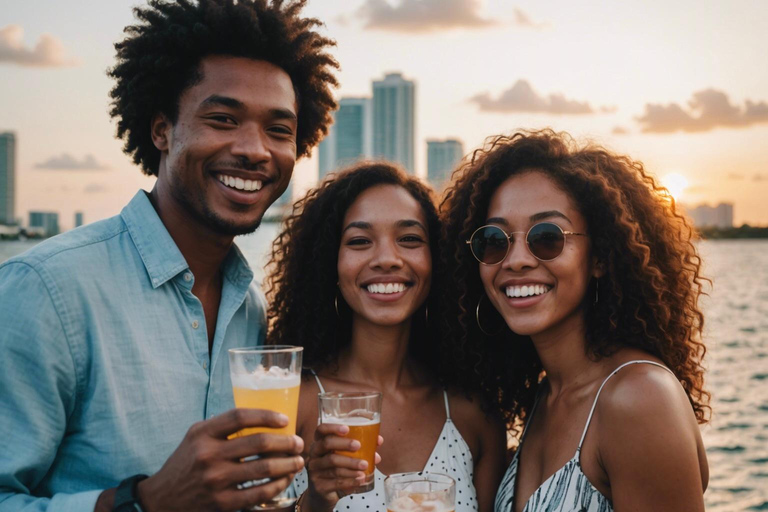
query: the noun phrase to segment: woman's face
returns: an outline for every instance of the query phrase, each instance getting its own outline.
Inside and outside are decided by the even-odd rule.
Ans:
[[[364,321],[375,325],[390,326],[406,323],[428,295],[431,281],[432,267],[426,217],[418,202],[402,187],[393,185],[380,185],[368,189],[359,195],[346,212],[343,222],[337,267],[341,294],[352,310],[355,321]]]
[[[487,295],[513,332],[522,335],[534,336],[551,331],[558,332],[562,329],[578,328],[581,317],[581,305],[592,277],[597,277],[600,273],[590,254],[590,244],[588,236],[567,235],[562,253],[551,261],[541,261],[532,255],[525,241],[525,235],[531,226],[540,222],[550,222],[558,225],[565,231],[588,233],[586,220],[574,206],[569,196],[559,188],[551,178],[539,171],[532,170],[509,178],[499,186],[491,198],[486,223],[499,226],[508,234],[513,232],[513,242],[505,259],[498,265],[480,265],[479,272]],[[525,297],[519,296],[523,286],[533,286],[533,296],[527,288]]]

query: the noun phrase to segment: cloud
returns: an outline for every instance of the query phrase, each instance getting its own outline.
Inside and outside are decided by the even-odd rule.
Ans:
[[[732,172],[727,174],[727,180],[740,181],[742,180],[746,177],[742,174]]]
[[[536,30],[542,30],[548,28],[549,24],[545,22],[534,22],[527,13],[516,7],[514,8],[515,20],[515,24],[520,27],[529,28]]]
[[[90,154],[85,155],[82,160],[78,161],[75,157],[67,153],[63,153],[59,156],[55,156],[50,158],[44,162],[35,164],[35,168],[39,169],[56,170],[103,170],[108,169],[108,166],[97,162],[94,156]]]
[[[615,126],[612,130],[612,134],[617,135],[625,135],[630,133],[630,132],[627,128],[620,126]]]
[[[758,182],[767,181],[768,179],[768,174],[755,174],[752,179],[754,182]]]
[[[392,6],[388,0],[367,0],[356,12],[356,16],[364,21],[367,28],[398,32],[421,33],[462,28],[467,29],[474,29],[483,28],[500,24],[495,20],[483,17],[478,13],[480,6],[480,0],[401,0],[398,5]]]
[[[711,88],[694,93],[685,108],[675,103],[666,105],[658,104],[646,104],[644,114],[636,119],[642,126],[642,131],[646,133],[670,133],[680,131],[692,133],[710,131],[719,127],[732,128],[742,128],[761,123],[768,123],[768,103],[746,100],[743,107],[731,104],[727,95],[723,92]]]
[[[546,113],[560,115],[575,115],[594,114],[595,110],[588,103],[568,99],[560,93],[553,93],[546,96],[539,95],[526,80],[520,79],[511,88],[505,91],[496,99],[491,98],[489,93],[481,93],[469,99],[469,101],[477,104],[481,111],[495,112]]]
[[[83,192],[87,194],[91,194],[105,192],[109,189],[105,185],[97,183],[90,183],[84,187]]]
[[[23,38],[24,30],[20,25],[8,25],[0,29],[0,63],[8,63],[28,67],[61,67],[74,66],[79,63],[77,59],[68,56],[61,42],[56,38],[48,34],[41,35],[33,50],[24,46]]]

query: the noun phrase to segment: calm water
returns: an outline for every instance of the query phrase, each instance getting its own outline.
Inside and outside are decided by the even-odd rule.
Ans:
[[[707,364],[708,370],[707,387],[712,393],[712,422],[702,429],[708,453],[711,474],[709,488],[706,494],[707,509],[712,512],[768,510],[768,241],[747,240],[743,241],[716,241],[702,242],[700,248],[705,264],[705,274],[713,279],[714,285],[702,304],[706,315]],[[263,269],[270,243],[278,231],[275,224],[265,224],[255,234],[238,239],[238,243],[259,277],[263,276]],[[0,242],[0,262],[36,244],[29,242]]]

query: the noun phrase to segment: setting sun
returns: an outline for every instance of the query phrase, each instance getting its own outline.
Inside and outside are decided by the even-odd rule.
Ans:
[[[678,173],[671,173],[662,177],[661,181],[663,185],[669,192],[675,200],[679,201],[684,191],[688,188],[689,184],[688,179],[684,176]]]

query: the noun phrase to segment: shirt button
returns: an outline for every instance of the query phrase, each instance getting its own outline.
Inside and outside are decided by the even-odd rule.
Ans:
[[[208,368],[208,363],[209,362],[205,361],[203,363],[203,367],[206,371]]]
[[[190,273],[185,273],[183,277],[185,281],[189,282],[190,281],[192,280],[192,274]]]
[[[196,320],[195,319],[192,323],[192,325],[193,329],[197,329],[199,326],[199,322]]]

